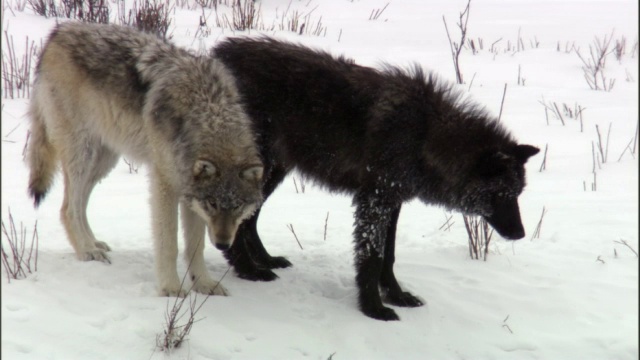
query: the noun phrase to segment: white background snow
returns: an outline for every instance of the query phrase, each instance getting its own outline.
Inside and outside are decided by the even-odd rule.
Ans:
[[[461,214],[453,214],[451,231],[440,229],[449,213],[414,201],[403,207],[398,226],[395,272],[402,286],[427,302],[420,308],[395,308],[402,321],[382,322],[365,317],[357,308],[352,249],[352,210],[350,198],[327,193],[307,182],[305,193],[297,193],[290,175],[265,205],[258,227],[269,253],[288,257],[295,267],[276,271],[280,278],[270,283],[248,282],[230,273],[222,280],[231,297],[210,297],[196,315],[197,321],[183,346],[169,353],[156,350],[156,336],[162,333],[169,299],[156,296],[146,172],[143,167],[134,175],[123,161],[94,191],[89,206],[89,220],[97,237],[112,246],[112,264],[77,261],[58,218],[63,192],[60,175],[41,207],[36,211],[26,193],[28,170],[22,156],[29,122],[25,115],[28,99],[2,99],[2,220],[8,225],[8,211],[28,228],[28,239],[36,219],[39,236],[38,272],[9,283],[2,269],[2,359],[580,359],[638,359],[638,258],[630,249],[613,241],[625,241],[638,251],[638,151],[618,159],[638,129],[638,3],[632,0],[573,1],[473,0],[467,35],[485,47],[476,54],[465,48],[459,62],[470,96],[498,115],[504,84],[508,86],[501,120],[521,142],[549,148],[546,170],[541,173],[542,152],[527,163],[528,185],[519,202],[528,237],[513,243],[494,236],[487,261],[471,260]],[[449,46],[442,19],[444,14],[454,41],[460,38],[455,22],[467,1],[379,0],[261,0],[263,24],[278,24],[287,5],[326,27],[326,36],[301,35],[278,30],[265,33],[354,58],[360,64],[376,66],[383,61],[398,65],[418,63],[448,79],[455,79]],[[594,38],[612,34],[615,40],[627,39],[626,53],[619,62],[612,53],[607,58],[605,76],[616,81],[611,92],[589,90],[577,54],[564,51],[573,44],[586,56]],[[177,7],[171,15],[172,42],[197,50],[207,49],[226,36],[247,34],[215,27],[216,12],[205,8],[211,33],[207,37],[195,36],[202,11],[197,5],[191,9]],[[18,57],[22,55],[26,37],[39,44],[56,22],[34,14],[28,5],[20,12],[20,0],[3,0],[2,27],[14,40]],[[548,125],[541,99],[546,102],[583,107],[584,132],[580,132],[580,122],[565,115],[565,126],[550,114]],[[611,123],[608,161],[597,168],[597,189],[593,192],[592,142],[597,142],[596,123],[605,137]],[[205,255],[209,271],[220,279],[228,267],[219,251],[208,243]],[[539,238],[531,239],[544,207],[546,211]],[[372,11],[390,3],[377,20],[368,20]],[[303,250],[286,225],[292,223]],[[219,5],[219,16],[230,11],[228,6]],[[518,68],[526,85],[518,85]],[[517,52],[518,35],[525,47]],[[494,54],[488,50],[500,37]],[[187,269],[181,256],[180,271]],[[3,37],[3,57],[8,46]]]

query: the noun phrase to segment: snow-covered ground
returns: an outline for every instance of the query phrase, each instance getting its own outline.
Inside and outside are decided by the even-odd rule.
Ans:
[[[424,298],[426,305],[415,309],[395,308],[402,321],[381,323],[358,312],[352,258],[352,209],[349,197],[331,195],[307,183],[306,192],[297,194],[292,175],[265,204],[259,226],[265,246],[272,254],[287,256],[295,267],[276,271],[280,278],[270,283],[251,283],[229,273],[222,281],[232,296],[208,298],[198,313],[187,343],[170,354],[156,350],[156,336],[162,333],[169,299],[156,296],[146,172],[143,167],[134,175],[123,161],[95,190],[89,205],[89,220],[98,238],[112,245],[112,264],[77,261],[58,217],[63,195],[60,176],[39,210],[34,210],[26,191],[28,174],[22,155],[28,128],[27,99],[2,99],[2,219],[8,226],[8,212],[31,231],[36,219],[39,238],[38,271],[25,279],[8,281],[2,269],[2,358],[9,359],[425,359],[638,359],[638,258],[629,248],[614,241],[624,241],[638,251],[638,151],[620,156],[638,129],[638,5],[636,1],[512,0],[474,0],[471,5],[467,36],[484,47],[476,54],[465,48],[459,61],[469,95],[498,114],[505,82],[508,86],[501,119],[520,141],[548,149],[545,171],[540,172],[542,152],[527,164],[528,185],[519,202],[528,237],[516,243],[494,238],[487,262],[471,260],[461,214],[453,214],[451,230],[441,229],[449,213],[414,201],[404,206],[399,220],[395,270],[402,287]],[[383,61],[399,65],[416,62],[454,81],[450,50],[442,19],[444,14],[453,40],[460,39],[455,22],[467,1],[379,0],[261,0],[262,24],[276,28],[263,32],[354,58],[358,63],[374,66]],[[245,34],[215,27],[216,12],[205,8],[210,33],[205,38],[197,30],[202,10],[197,5],[191,9],[178,7],[171,13],[173,42],[194,49],[206,49],[225,36]],[[609,53],[603,74],[616,82],[611,92],[591,90],[584,79],[581,60],[570,49],[573,44],[586,57],[595,37],[601,39],[613,33],[612,44],[626,37],[626,52],[619,61]],[[39,44],[56,22],[36,15],[28,7],[20,12],[20,0],[3,0],[2,29],[14,38],[17,56],[22,56],[26,37]],[[287,5],[290,12],[310,13],[310,22],[326,27],[326,36],[300,35],[276,29]],[[608,144],[608,162],[596,167],[596,188],[593,192],[592,142],[597,144],[596,124]],[[225,261],[213,246],[208,245],[205,254],[209,270],[220,279],[228,268]],[[565,126],[549,112],[548,125],[542,103],[559,105]],[[563,112],[563,105],[583,108],[583,125]],[[539,238],[531,239],[544,207],[546,211]],[[373,10],[385,9],[377,20],[368,20]],[[292,224],[303,248],[299,246],[287,225]],[[218,5],[219,18],[229,7]],[[115,18],[115,2],[109,2]],[[181,257],[180,271],[187,269]]]

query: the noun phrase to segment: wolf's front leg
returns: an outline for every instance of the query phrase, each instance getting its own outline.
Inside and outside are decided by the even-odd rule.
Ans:
[[[177,271],[177,257],[178,253],[177,242],[177,230],[179,197],[175,190],[162,174],[157,169],[151,170],[151,201],[152,229],[154,241],[155,265],[159,292],[161,296],[178,296],[183,297],[187,294],[181,287],[181,283]]]
[[[210,295],[221,295],[225,296],[229,294],[224,287],[210,276],[206,268],[203,255],[205,243],[205,222],[190,208],[189,204],[181,202],[181,214],[185,240],[185,259],[188,265],[190,277],[192,281],[192,288],[199,293]]]
[[[355,247],[356,282],[359,290],[359,305],[362,312],[366,315],[375,319],[388,321],[393,320],[399,320],[398,315],[391,309],[383,306],[378,286],[383,266],[383,257],[387,232],[393,213],[400,206],[369,192],[361,192],[355,196],[354,201],[356,206],[354,235]]]
[[[396,279],[393,269],[393,265],[395,260],[395,246],[397,223],[400,212],[400,205],[392,210],[386,234],[383,262],[380,280],[380,287],[384,297],[384,301],[393,305],[405,307],[413,307],[422,306],[424,302],[410,293],[402,290]]]

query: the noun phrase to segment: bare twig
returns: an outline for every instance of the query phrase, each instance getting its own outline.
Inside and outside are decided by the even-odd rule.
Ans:
[[[507,88],[507,83],[505,83],[501,103],[498,119],[498,121],[500,121],[503,110],[504,102],[506,94]]]
[[[548,142],[545,146],[545,148],[542,162],[540,167],[539,172],[541,172],[546,169],[547,156],[548,148]]]
[[[632,157],[635,158],[635,154],[634,156],[635,150],[635,145],[637,141],[638,133],[638,128],[637,128],[633,138],[632,138],[626,146],[621,154],[618,159],[618,163],[620,161],[627,150],[628,150]],[[633,149],[632,147],[633,144]]]
[[[377,20],[388,6],[391,3],[387,3],[382,9],[372,9],[371,13],[369,17],[369,20]]]
[[[507,329],[512,335],[513,333],[513,332],[510,328],[506,323],[506,322],[508,319],[510,315],[506,315],[508,316],[503,320],[503,323],[502,327]]]
[[[329,214],[329,212],[328,211],[325,219],[324,229],[324,233],[323,237],[324,241],[326,241],[327,233],[327,229]]]
[[[565,126],[565,123],[560,111],[558,108],[556,103],[554,101],[553,105],[558,116],[563,126]]]
[[[614,243],[618,243],[623,245],[630,249],[636,256],[637,258],[638,256],[638,252],[631,247],[625,240],[621,239],[622,240],[614,240]]]
[[[603,144],[601,135],[597,124],[595,125],[598,138],[597,141],[598,149],[600,154],[600,158],[603,164],[607,162],[608,158],[608,154],[609,140],[611,128],[611,122],[609,125],[606,141],[607,142]]]
[[[443,229],[447,231],[450,231],[451,226],[456,222],[451,222],[453,215],[447,215],[445,212],[445,223],[444,223],[440,226],[438,230],[442,230]]]
[[[541,216],[539,221],[534,231],[531,241],[535,238],[539,238],[540,237],[541,227],[544,216],[546,213],[546,209],[543,205],[543,208]]]
[[[287,224],[287,228],[291,231],[295,238],[301,250],[303,250],[303,248],[295,232],[292,224]]]

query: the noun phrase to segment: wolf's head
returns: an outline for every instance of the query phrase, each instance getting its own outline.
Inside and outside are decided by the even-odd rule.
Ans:
[[[487,150],[480,153],[467,170],[465,175],[459,178],[453,197],[443,201],[445,205],[469,215],[481,215],[504,239],[515,240],[524,238],[524,229],[520,215],[520,209],[518,205],[518,197],[524,188],[525,184],[525,172],[524,165],[530,157],[538,153],[539,149],[530,145],[519,145],[513,144],[499,150]]]
[[[220,250],[224,250],[230,247],[234,240],[237,229],[242,221],[252,215],[262,202],[261,181],[264,167],[259,163],[249,163],[241,165],[233,164],[216,164],[212,161],[205,159],[197,159],[193,167],[192,182],[189,193],[185,195],[185,200],[192,210],[196,213],[206,222],[211,242]]]
[[[471,168],[465,185],[461,188],[459,201],[463,212],[474,215],[480,215],[503,237],[510,240],[516,240],[526,236],[522,223],[518,203],[518,197],[525,187],[525,172],[524,165],[528,158],[538,153],[539,149],[530,145],[512,145],[505,149],[485,151],[479,155],[475,163]]]

